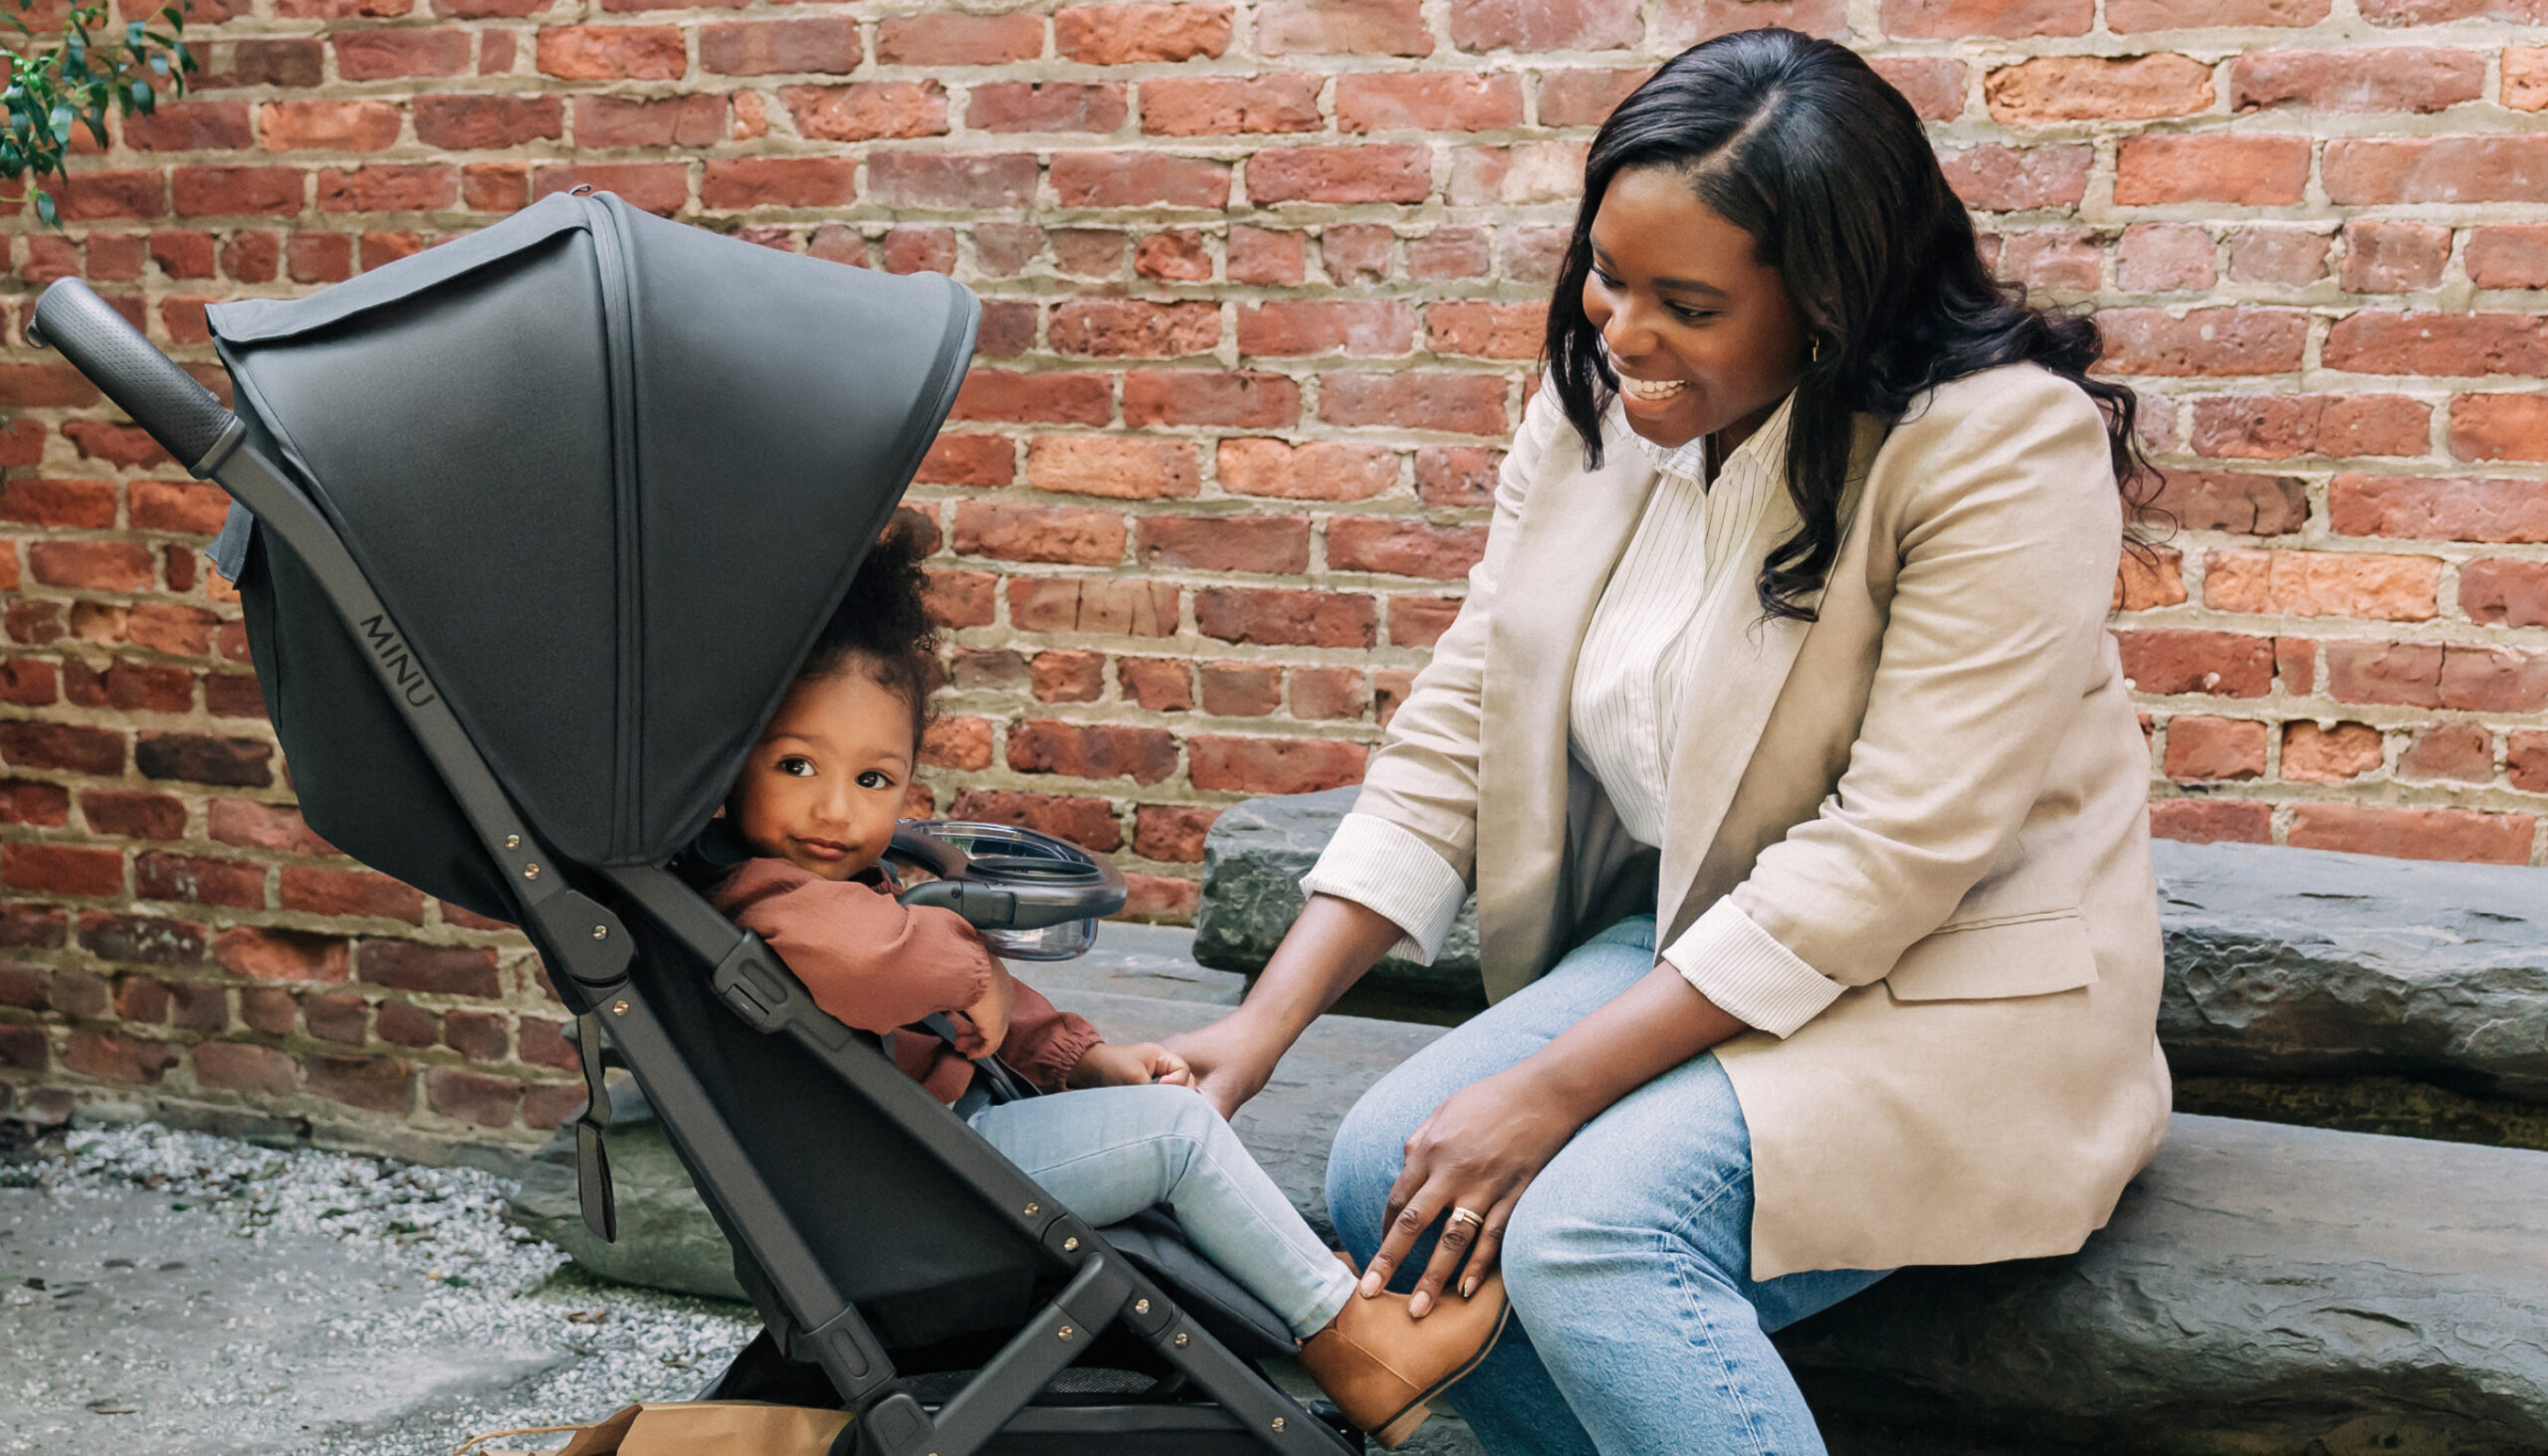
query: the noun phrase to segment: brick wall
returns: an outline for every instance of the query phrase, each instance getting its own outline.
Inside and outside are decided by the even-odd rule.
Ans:
[[[2536,864],[2548,787],[2548,125],[2543,0],[1316,0],[986,7],[543,0],[199,0],[209,71],[196,93],[83,161],[63,234],[7,223],[13,316],[0,366],[2,543],[0,1090],[66,1083],[98,1096],[252,1105],[367,1136],[533,1138],[575,1103],[553,1003],[517,938],[334,858],[300,825],[259,711],[234,604],[193,553],[220,509],[15,326],[48,279],[83,272],[179,356],[205,362],[204,303],[322,286],[581,182],[758,242],[876,268],[953,271],[986,300],[980,361],[913,497],[942,534],[937,596],[953,632],[933,790],[938,811],[1024,821],[1121,855],[1148,917],[1190,913],[1203,828],[1234,797],[1350,783],[1454,606],[1521,393],[1590,128],[1652,61],[1719,30],[1775,22],[1849,38],[1913,98],[2008,276],[2102,314],[2117,370],[2144,389],[2180,531],[2118,586],[2124,652],[2148,713],[2161,833]]]

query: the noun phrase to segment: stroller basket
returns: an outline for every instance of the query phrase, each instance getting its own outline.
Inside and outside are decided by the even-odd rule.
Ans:
[[[588,1221],[610,1236],[599,1056],[606,1036],[636,1078],[729,1239],[766,1326],[716,1390],[832,1403],[855,1412],[835,1456],[963,1456],[967,1453],[1335,1453],[1361,1444],[1304,1411],[1251,1362],[1290,1348],[1282,1326],[1150,1215],[1103,1232],[1078,1219],[897,1069],[874,1042],[822,1013],[780,959],[665,868],[703,827],[918,466],[960,382],[979,309],[945,278],[897,278],[780,253],[654,218],[597,194],[552,196],[490,228],[302,299],[217,305],[209,320],[236,393],[236,414],[76,279],[45,292],[29,334],[58,349],[197,477],[217,481],[238,505],[219,559],[238,583],[261,688],[312,828],[351,855],[456,905],[522,926],[577,1024],[592,1103],[578,1124]],[[946,880],[963,893],[1000,878],[1025,909],[1046,889],[1087,900],[1090,865],[1009,863],[991,828],[951,825],[986,862]],[[1011,920],[1032,933],[1083,924],[1086,909]]]

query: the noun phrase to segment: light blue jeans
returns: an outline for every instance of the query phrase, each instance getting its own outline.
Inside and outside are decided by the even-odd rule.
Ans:
[[[1524,1192],[1507,1227],[1501,1260],[1516,1318],[1487,1359],[1452,1392],[1458,1410],[1493,1456],[1816,1456],[1825,1449],[1805,1403],[1767,1334],[1874,1284],[1882,1272],[1814,1270],[1757,1283],[1750,1278],[1749,1238],[1754,1206],[1749,1136],[1731,1084],[1714,1056],[1701,1056],[1645,1084],[1586,1126]],[[1362,1098],[1340,1127],[1328,1172],[1329,1209],[1350,1252],[1366,1262],[1380,1245],[1385,1200],[1401,1168],[1405,1140],[1447,1096],[1519,1062],[1644,976],[1654,963],[1654,921],[1644,916],[1614,926],[1564,958],[1548,975],[1461,1025],[1386,1075]],[[1394,1286],[1409,1289],[1432,1252],[1428,1233]]]
[[[1112,1224],[1157,1204],[1168,1204],[1195,1250],[1255,1296],[1304,1340],[1330,1323],[1352,1295],[1356,1281],[1200,1094],[1183,1087],[1153,1085],[1078,1090],[984,1108],[967,1116],[971,1126],[1066,1207],[1094,1226]]]

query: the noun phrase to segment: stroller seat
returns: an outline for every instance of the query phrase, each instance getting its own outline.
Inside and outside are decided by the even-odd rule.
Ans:
[[[197,477],[217,481],[238,504],[217,561],[238,585],[260,685],[311,828],[349,854],[452,904],[521,926],[577,1025],[588,1078],[598,1091],[605,1038],[638,1081],[731,1242],[766,1325],[719,1389],[791,1390],[854,1411],[834,1456],[1351,1451],[1361,1440],[1302,1409],[1254,1364],[1292,1347],[1281,1325],[1152,1215],[1099,1231],[1060,1206],[859,1034],[820,1012],[780,961],[665,867],[707,822],[941,426],[969,357],[979,305],[952,280],[877,275],[654,219],[605,194],[552,196],[492,227],[304,298],[216,305],[209,322],[235,389],[236,414],[75,279],[48,289],[32,325]],[[610,1231],[601,1095],[580,1124],[588,1218]]]

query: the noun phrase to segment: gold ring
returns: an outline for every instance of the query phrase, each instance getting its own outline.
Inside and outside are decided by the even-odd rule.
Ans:
[[[1466,1225],[1475,1226],[1483,1226],[1484,1215],[1465,1207],[1455,1207],[1448,1216],[1448,1224],[1452,1226]]]

